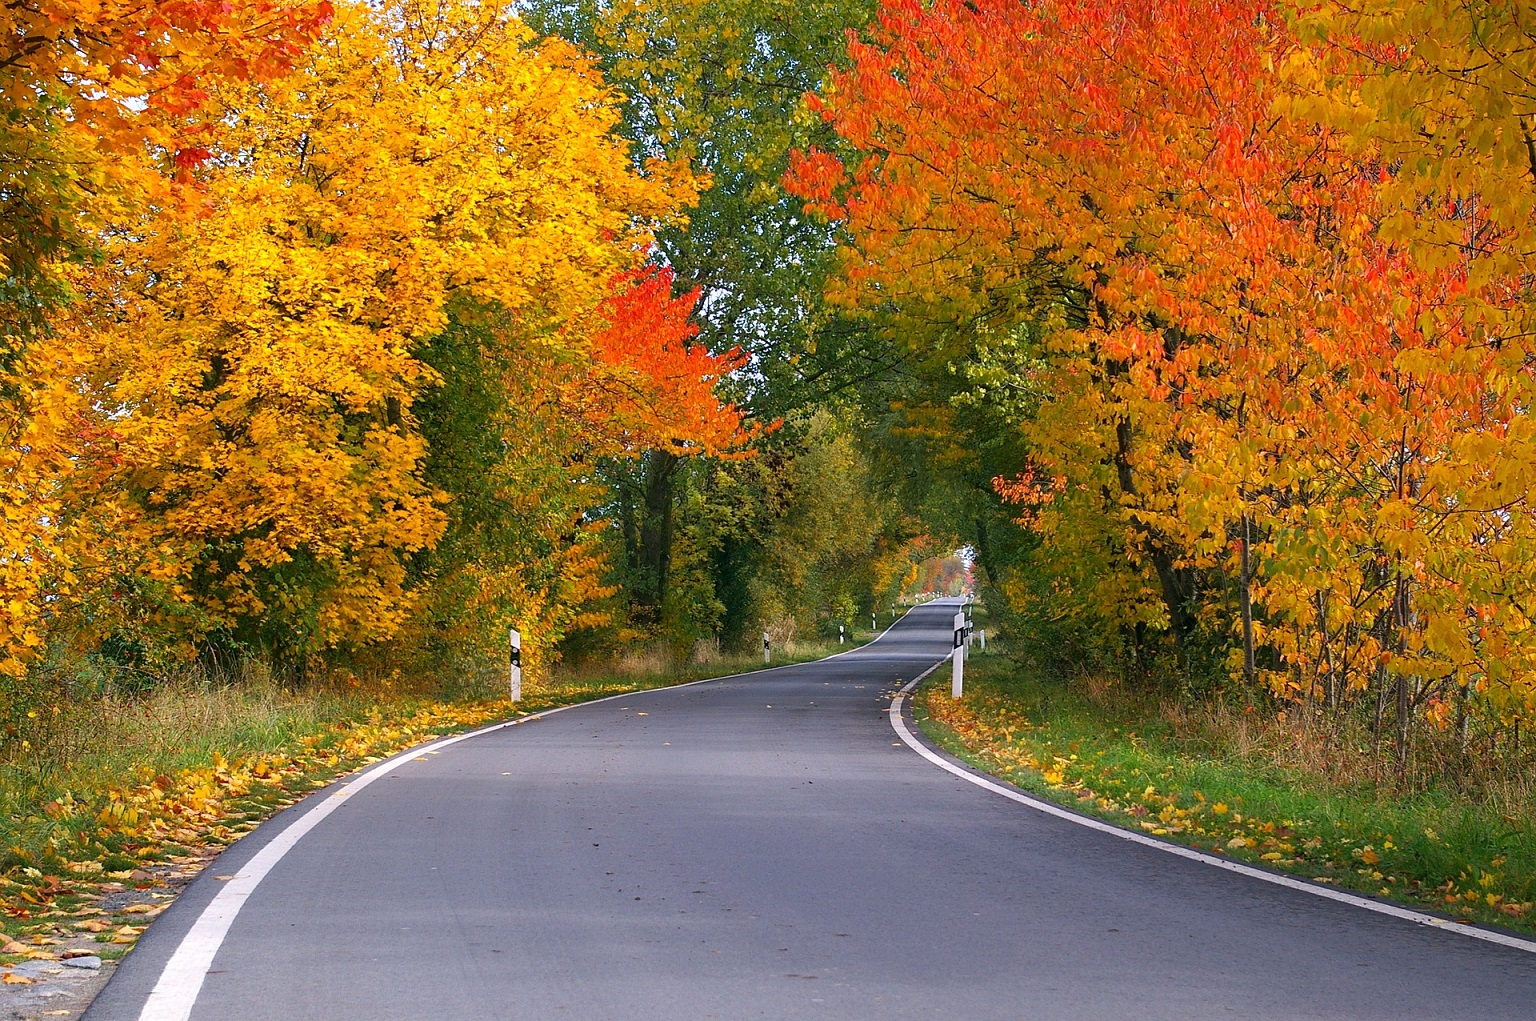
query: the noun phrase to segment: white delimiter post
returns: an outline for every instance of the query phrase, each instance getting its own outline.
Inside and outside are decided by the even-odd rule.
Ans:
[[[511,629],[509,639],[510,698],[512,702],[520,701],[522,676],[521,659],[521,643],[520,634],[517,629]]]
[[[845,641],[845,627],[843,624],[839,624],[839,644],[842,645]]]
[[[952,699],[958,699],[962,697],[965,653],[965,620],[963,612],[957,612],[954,619],[954,648],[952,658]]]
[[[769,633],[765,631],[762,636],[764,661],[765,664],[770,663],[770,637]]]

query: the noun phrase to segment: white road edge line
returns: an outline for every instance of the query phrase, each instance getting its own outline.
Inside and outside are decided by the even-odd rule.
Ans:
[[[949,660],[945,658],[900,689],[893,701],[889,716],[893,727],[904,743],[930,762],[963,779],[1042,813],[1140,845],[1282,887],[1437,929],[1531,953],[1536,953],[1535,941],[1469,925],[1260,869],[1189,848],[1169,843],[1086,816],[1024,794],[1017,790],[976,774],[934,752],[915,737],[908,728],[903,717],[903,707],[906,696],[922,681]]]
[[[465,740],[543,718],[566,710],[639,695],[746,677],[805,664],[786,664],[775,667],[615,695],[524,716],[409,749],[359,774],[302,815],[252,857],[213,897],[173,952],[139,1014],[139,1021],[187,1021],[214,959],[239,912],[260,883],[298,841],[344,803],[348,797],[390,773],[404,763]],[[907,614],[903,615],[868,643],[813,663],[863,650],[886,636]]]

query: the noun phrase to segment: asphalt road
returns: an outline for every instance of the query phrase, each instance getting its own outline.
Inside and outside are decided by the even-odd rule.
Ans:
[[[391,1019],[1181,1019],[1536,1019],[1536,955],[1405,922],[1168,855],[1032,811],[940,770],[897,740],[888,717],[891,693],[946,652],[953,605],[920,607],[877,643],[837,659],[594,703],[407,759],[393,772],[342,800],[252,888],[218,948],[190,1013],[197,1021],[387,1021]],[[152,926],[86,1015],[89,1021],[126,1021],[182,1015],[144,1011],[147,994],[223,882],[327,798],[325,791],[285,812],[230,849]]]

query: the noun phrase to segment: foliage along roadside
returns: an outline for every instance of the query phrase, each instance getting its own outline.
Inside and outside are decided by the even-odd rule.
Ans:
[[[740,360],[692,343],[696,291],[674,296],[670,271],[646,265],[658,225],[682,220],[700,185],[682,164],[637,161],[614,128],[617,101],[587,57],[558,40],[539,39],[509,10],[463,0],[346,2],[326,6],[325,30],[270,77],[209,74],[198,91],[208,129],[179,171],[179,198],[100,211],[89,260],[58,272],[73,297],[0,371],[0,711],[45,705],[82,672],[48,660],[94,656],[153,676],[193,659],[266,651],[297,674],[383,650],[495,649],[510,626],[523,631],[531,675],[569,632],[590,625],[606,586],[591,510],[605,501],[593,480],[599,459],[732,452],[752,431],[713,388]],[[20,91],[52,92],[51,63],[31,71]]]
[[[1165,729],[1155,717],[1118,718],[1068,687],[1023,678],[1015,665],[997,656],[967,664],[965,697],[950,699],[947,669],[936,674],[913,700],[919,725],[947,751],[1023,789],[1082,812],[1186,846],[1378,897],[1416,905],[1465,921],[1536,932],[1536,838],[1493,809],[1427,797],[1384,799],[1375,792],[1324,786],[1317,778],[1232,757],[1217,759],[1182,754],[1159,731]]]
[[[914,358],[949,348],[959,391],[931,417],[941,437],[975,404],[1001,417],[1018,442],[989,488],[1017,511],[1013,556],[973,529],[984,577],[1046,649],[1070,650],[1074,665],[1146,675],[1149,661],[1163,657],[1237,691],[1269,690],[1277,712],[1301,703],[1392,737],[1402,789],[1490,762],[1507,766],[1536,707],[1536,632],[1530,618],[1536,526],[1533,476],[1531,235],[1536,144],[1522,113],[1532,102],[1523,8],[1432,0],[1420,4],[1199,0],[887,0],[813,103],[841,137],[842,148],[797,157],[785,184],[840,233],[842,266],[830,298],[902,335]],[[1436,763],[1418,752],[1450,730],[1456,755]]]
[[[103,958],[122,956],[178,889],[227,846],[275,812],[341,776],[436,738],[501,720],[615,695],[760,669],[753,660],[721,660],[709,665],[638,676],[603,676],[554,682],[534,690],[513,709],[504,699],[386,701],[361,708],[357,702],[342,703],[343,713],[269,749],[231,757],[216,753],[202,765],[163,774],[148,766],[128,767],[132,782],[112,784],[106,778],[84,790],[57,791],[30,813],[0,820],[5,846],[0,859],[0,965],[22,959],[55,960],[70,938],[91,934]],[[838,650],[835,643],[808,643],[776,652],[774,667],[817,658]],[[856,632],[851,649],[873,636]],[[10,984],[25,978],[6,971]]]

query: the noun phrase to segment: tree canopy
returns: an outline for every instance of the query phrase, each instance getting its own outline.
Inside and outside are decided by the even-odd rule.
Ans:
[[[1418,725],[1496,732],[1531,715],[1536,582],[1530,245],[1536,184],[1527,6],[1210,0],[817,0],[534,0],[511,9],[469,2],[57,3],[8,8],[0,148],[0,328],[0,673],[22,685],[81,655],[136,669],[230,651],[308,665],[494,651],[508,625],[528,634],[534,663],[640,640],[690,649],[758,633],[826,633],[891,605],[964,546],[993,608],[1038,659],[1143,678],[1176,674],[1201,693],[1394,719],[1400,755]]]

